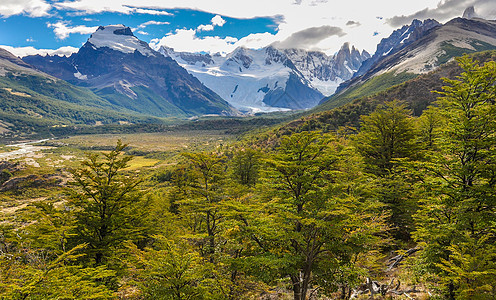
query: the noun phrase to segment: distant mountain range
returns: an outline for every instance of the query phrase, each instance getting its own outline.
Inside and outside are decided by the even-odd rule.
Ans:
[[[335,56],[328,56],[321,52],[296,49],[277,49],[271,46],[256,50],[243,48],[239,48],[226,56],[183,52],[175,52],[172,48],[163,47],[159,48],[160,53],[175,60],[203,83],[239,110],[249,112],[268,111],[290,109],[305,109],[313,107],[326,95],[332,95],[340,83],[351,78],[361,65],[363,61],[371,57],[366,51],[360,52],[346,42]]]
[[[133,111],[158,117],[182,117],[196,115],[214,114],[221,115],[233,115],[238,113],[229,104],[189,74],[174,61],[151,49],[148,44],[136,38],[128,27],[121,25],[111,25],[106,27],[101,26],[77,52],[68,57],[41,56],[37,55],[24,57],[24,61],[47,73],[77,85],[90,88],[98,95],[117,105]]]
[[[160,117],[184,117],[213,114],[218,115],[236,115],[239,111],[250,112],[303,109],[314,107],[327,95],[331,95],[340,83],[351,78],[361,65],[370,56],[366,51],[361,52],[346,43],[335,56],[328,56],[320,52],[291,49],[277,49],[271,46],[256,50],[240,48],[225,56],[194,53],[179,53],[170,48],[163,47],[155,51],[146,43],[136,38],[129,27],[122,25],[109,25],[98,29],[78,51],[69,57],[59,56],[43,56],[37,55],[24,57],[23,61],[46,73],[79,86],[88,87],[98,95],[114,104],[139,113]]]
[[[250,112],[303,109],[315,107],[309,112],[329,110],[363,97],[369,96],[436,69],[456,56],[496,48],[496,22],[470,17],[474,14],[467,13],[465,18],[456,18],[443,25],[434,20],[415,21],[395,31],[377,46],[377,50],[372,56],[345,43],[335,55],[329,56],[320,52],[297,49],[280,49],[270,46],[260,49],[239,48],[227,55],[178,52],[166,47],[155,50],[135,37],[129,28],[122,25],[112,25],[99,28],[78,51],[70,56],[28,56],[20,59],[0,48],[0,134],[14,128],[28,134],[44,126],[57,126],[65,124],[90,124],[152,122],[163,122],[164,118],[186,118],[205,115],[237,116],[242,112]],[[337,92],[329,98],[323,98],[333,93],[337,87]]]

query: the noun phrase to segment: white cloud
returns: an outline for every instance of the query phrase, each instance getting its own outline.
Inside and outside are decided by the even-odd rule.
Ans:
[[[67,46],[56,49],[37,49],[31,46],[27,47],[14,47],[10,46],[0,45],[0,47],[10,52],[16,56],[21,57],[32,55],[36,55],[38,54],[44,56],[48,54],[50,55],[69,56],[73,53],[77,52],[80,49],[73,47]]]
[[[98,26],[93,27],[89,27],[82,25],[71,27],[67,25],[67,22],[61,21],[60,21],[56,23],[49,23],[46,25],[50,28],[54,28],[53,30],[57,37],[57,38],[61,39],[65,39],[71,34],[77,33],[78,34],[91,34],[95,32],[98,28]]]
[[[205,37],[198,37],[195,30],[191,29],[180,29],[160,39],[153,39],[150,43],[151,47],[156,50],[162,46],[170,47],[180,52],[207,52],[212,54],[220,52],[225,54],[231,52],[239,47],[243,47],[257,49],[264,47],[271,44],[276,41],[276,36],[269,33],[261,33],[251,34],[241,39],[234,38],[229,36],[224,38],[207,36]]]
[[[14,15],[22,14],[26,14],[31,17],[38,17],[47,16],[48,12],[51,8],[51,5],[44,0],[1,0],[0,7],[0,15],[4,17],[8,17]]]
[[[219,15],[214,16],[211,20],[212,24],[212,25],[221,27],[227,22]]]
[[[150,25],[168,25],[171,23],[169,22],[165,22],[150,20],[152,21],[148,21],[139,25],[138,28],[144,28]]]
[[[249,19],[257,17],[270,17],[278,24],[277,33],[270,36],[271,41],[284,41],[296,33],[303,32],[307,29],[328,26],[342,29],[345,34],[341,35],[333,35],[321,40],[305,41],[304,47],[319,49],[331,54],[338,50],[344,42],[349,42],[358,48],[373,52],[381,39],[387,36],[402,23],[409,23],[414,15],[421,18],[435,16],[442,22],[462,14],[465,8],[473,5],[479,14],[496,16],[495,0],[432,0],[398,1],[394,0],[354,1],[304,0],[253,0],[249,1],[217,0],[59,0],[50,3],[56,8],[75,12],[79,14],[88,14],[106,12],[115,12],[127,14],[135,13],[155,15],[170,15],[169,11],[176,9],[189,9],[211,13],[215,15],[210,23],[189,30],[211,31],[212,27],[225,25],[225,17],[244,19]],[[7,15],[17,13],[46,14],[50,6],[46,0],[1,0],[0,13]],[[168,41],[182,45],[200,43],[205,45],[207,40],[214,44],[224,40],[217,37],[199,38],[194,35],[186,35],[181,32],[177,32],[172,35],[167,36]],[[20,8],[13,8],[17,2],[23,3]],[[179,37],[173,38],[176,34],[188,40],[180,41]],[[31,9],[37,2],[40,10]],[[226,47],[232,46],[224,41],[222,45]],[[4,2],[9,3],[9,9],[5,8]],[[64,36],[61,28],[60,36]],[[298,40],[294,40],[296,47]]]
[[[388,19],[387,22],[393,26],[400,26],[409,23],[415,18],[422,19],[433,18],[441,22],[446,21],[456,16],[462,16],[464,10],[471,6],[473,6],[479,15],[484,18],[491,19],[496,18],[496,2],[493,0],[445,0],[439,2],[435,7],[431,8],[428,7],[408,15],[396,15]]]
[[[239,40],[236,44],[237,47],[242,46],[247,48],[258,49],[264,47],[273,43],[277,40],[276,35],[266,32],[265,33],[261,33],[251,34]]]
[[[223,27],[222,26],[227,22],[219,15],[215,15],[211,20],[211,24],[203,25],[199,25],[197,28],[198,31],[213,31],[215,26]]]
[[[211,52],[209,53],[223,52],[227,53],[232,51],[236,48],[235,43],[239,40],[233,37],[228,37],[224,38],[207,36],[208,37],[200,37],[196,36],[196,31],[192,29],[179,29],[173,34],[167,35],[160,39],[155,39],[150,42],[150,46],[155,49],[158,49],[162,45],[173,48],[177,51],[200,52]]]
[[[136,32],[140,34],[143,35],[149,35],[149,33],[139,30],[139,31]]]
[[[126,12],[129,13],[137,13],[141,14],[158,15],[164,15],[168,16],[172,15],[172,14],[166,11],[161,10],[157,10],[141,8],[136,8],[130,7],[129,11]]]
[[[76,11],[85,14],[92,14],[106,12],[115,12],[127,14],[138,13],[138,14],[161,15],[173,15],[167,11],[160,4],[160,0],[150,1],[150,4],[146,3],[149,1],[137,0],[123,0],[125,1],[117,0],[67,0],[65,1],[61,1],[53,4],[53,6],[59,9]],[[154,4],[158,4],[160,5],[152,5]]]
[[[396,28],[385,23],[386,19],[399,15],[410,15],[426,8],[435,8],[438,3],[451,0],[428,0],[402,1],[400,6],[396,0],[357,1],[293,0],[262,0],[242,1],[220,0],[100,0],[64,0],[55,4],[58,8],[90,13],[106,11],[129,13],[130,7],[138,7],[158,10],[187,9],[203,11],[217,15],[213,19],[211,25],[223,24],[224,17],[247,19],[258,17],[268,17],[277,22],[278,30],[275,36],[275,40],[281,41],[285,40],[295,33],[309,28],[327,26],[342,28],[346,35],[332,36],[308,47],[321,49],[331,54],[338,50],[344,42],[349,42],[361,49],[365,49],[370,52],[374,52],[377,44],[382,38],[387,36]],[[345,26],[349,19],[361,24],[361,26]],[[470,2],[483,0],[464,0]],[[376,31],[381,33],[375,36],[373,35]],[[198,41],[198,37],[189,41]],[[376,19],[377,15],[384,19]]]
[[[197,28],[198,31],[212,31],[214,30],[214,26],[211,24],[207,24],[209,25],[199,25]]]

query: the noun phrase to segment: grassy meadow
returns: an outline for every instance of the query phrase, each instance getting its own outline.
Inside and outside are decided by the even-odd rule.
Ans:
[[[57,201],[64,196],[64,187],[71,176],[68,170],[78,167],[87,154],[105,152],[114,148],[119,138],[124,144],[128,144],[126,153],[134,156],[125,170],[151,174],[157,170],[176,164],[180,159],[179,154],[183,152],[209,150],[213,150],[224,144],[235,140],[238,136],[226,134],[224,130],[184,130],[156,133],[124,134],[105,134],[83,135],[47,141],[36,145],[36,151],[22,155],[16,155],[0,162],[0,164],[10,164],[7,168],[14,178],[19,178],[15,185],[8,187],[8,190],[0,191],[0,222],[7,222],[13,218],[15,214],[32,202],[39,201]],[[16,150],[20,148],[3,145],[0,148],[0,154]]]

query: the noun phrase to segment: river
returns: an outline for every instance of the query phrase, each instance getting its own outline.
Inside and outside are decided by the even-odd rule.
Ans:
[[[48,141],[50,139],[42,139],[44,140],[40,140],[29,142],[23,142],[14,144],[6,145],[9,147],[13,147],[20,148],[12,151],[6,152],[4,152],[0,153],[0,160],[10,160],[10,159],[22,157],[35,152],[46,148],[47,147],[37,146],[35,145],[42,142]]]

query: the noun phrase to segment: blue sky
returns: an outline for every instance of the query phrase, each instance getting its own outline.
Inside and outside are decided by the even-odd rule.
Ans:
[[[76,47],[80,46],[88,39],[89,34],[74,33],[66,36],[58,36],[54,31],[54,25],[61,21],[68,27],[74,27],[80,25],[88,27],[97,27],[101,25],[118,24],[123,24],[132,28],[135,35],[142,40],[149,41],[154,38],[160,38],[179,29],[199,28],[198,26],[211,24],[211,20],[217,15],[215,14],[187,9],[175,9],[170,11],[170,15],[129,14],[106,12],[94,14],[78,15],[69,12],[61,11],[57,15],[35,18],[24,15],[16,15],[0,19],[0,44],[18,47],[32,46],[36,48],[42,48],[53,49],[68,45]],[[217,36],[223,38],[230,36],[239,39],[253,33],[260,33],[267,32],[274,34],[277,30],[277,24],[274,18],[264,17],[245,19],[222,17],[225,22],[222,26],[216,26],[214,31],[197,31],[197,37]]]
[[[346,42],[373,53],[380,39],[389,35],[393,30],[411,22],[415,18],[421,19],[434,18],[442,22],[461,15],[467,7],[472,6],[481,17],[496,19],[496,0],[375,0],[349,0],[345,1],[323,0],[120,0],[0,0],[0,45],[20,56],[25,52],[34,53],[49,49],[71,52],[80,47],[99,25],[123,24],[132,28],[135,35],[155,47],[165,45],[180,51],[229,52],[240,46],[258,48],[274,43],[283,47],[295,47],[334,53]]]

